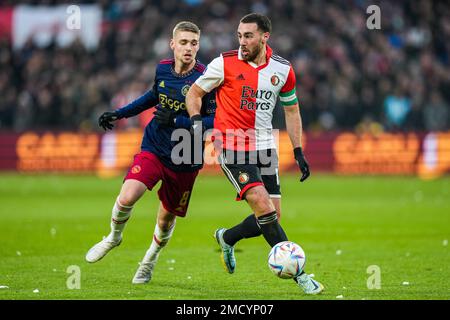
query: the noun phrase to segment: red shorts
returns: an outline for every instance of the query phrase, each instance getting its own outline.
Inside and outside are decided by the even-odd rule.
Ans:
[[[159,198],[166,210],[178,216],[183,217],[186,215],[191,194],[195,180],[198,174],[198,170],[193,172],[176,172],[166,167],[154,153],[143,151],[135,155],[133,163],[123,181],[133,179],[137,180],[145,184],[150,191],[162,179],[162,183],[158,192]]]

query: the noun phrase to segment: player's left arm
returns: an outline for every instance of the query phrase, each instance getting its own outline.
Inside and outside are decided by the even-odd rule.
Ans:
[[[192,122],[201,120],[201,113],[202,101],[203,97],[208,93],[195,83],[190,87],[190,88],[186,96],[186,103],[187,111],[189,115],[191,118]]]
[[[302,132],[303,132],[301,115],[298,100],[296,94],[296,83],[295,74],[291,65],[288,78],[280,93],[280,101],[284,108],[286,125],[286,128],[293,147],[294,156],[299,167],[302,173],[302,176],[300,180],[302,182],[308,178],[310,174],[309,165],[303,153],[302,146]]]
[[[302,139],[302,121],[300,113],[299,104],[297,103],[292,105],[284,107],[285,118],[286,124],[286,128],[291,142],[294,149],[297,148],[302,147],[301,143]]]
[[[203,98],[201,113],[202,117],[202,123],[206,131],[207,130],[212,129],[214,126],[214,122],[216,107],[216,100],[215,98],[216,94],[216,90],[213,90],[205,95]]]

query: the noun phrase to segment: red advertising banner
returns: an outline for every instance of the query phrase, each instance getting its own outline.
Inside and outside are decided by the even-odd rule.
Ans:
[[[432,179],[450,173],[450,131],[426,134],[410,133],[382,133],[378,135],[347,133],[335,133],[305,134],[303,144],[312,172],[334,172],[338,174],[350,174],[417,175],[425,179]],[[141,130],[129,131],[109,132],[105,134],[65,132],[58,133],[50,132],[43,133],[27,132],[22,134],[0,133],[0,170],[16,170],[22,172],[89,172],[104,176],[122,175],[131,163],[134,155],[139,152],[142,136]],[[296,171],[298,170],[295,162],[289,137],[286,132],[280,131],[275,134],[279,154],[280,172]],[[204,173],[219,174],[220,170],[212,143],[206,141]]]
[[[19,134],[10,133],[12,134],[6,133],[2,133],[0,136],[0,170],[16,170],[17,157],[16,150],[17,139],[19,138]]]

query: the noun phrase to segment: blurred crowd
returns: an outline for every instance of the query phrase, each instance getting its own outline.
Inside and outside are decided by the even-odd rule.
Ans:
[[[423,131],[449,130],[450,124],[450,4],[445,1],[413,0],[409,1],[314,0],[240,0],[218,1],[207,0],[117,1],[96,1],[103,9],[102,37],[98,49],[89,52],[80,42],[75,42],[69,47],[61,48],[53,44],[44,48],[37,48],[31,40],[20,50],[12,50],[10,40],[0,38],[0,129],[21,131],[31,129],[82,130],[98,130],[97,119],[102,112],[120,107],[151,88],[157,62],[172,55],[168,45],[173,27],[179,20],[190,20],[198,24],[202,30],[199,58],[205,65],[221,52],[238,48],[236,30],[240,17],[252,11],[267,14],[272,20],[273,30],[269,43],[276,53],[291,61],[297,74],[298,86],[297,90],[305,129],[312,131],[350,130]],[[365,10],[372,4],[377,4],[381,10],[381,30],[369,30],[365,23],[369,15]],[[33,4],[54,5],[65,1],[3,1],[3,5]],[[274,127],[284,127],[283,110],[278,107],[274,119]],[[126,126],[141,126],[138,120],[130,120]],[[76,1],[80,4],[94,1]]]

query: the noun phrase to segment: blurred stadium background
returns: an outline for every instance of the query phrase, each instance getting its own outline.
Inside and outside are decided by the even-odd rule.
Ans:
[[[444,1],[415,1],[377,2],[381,10],[381,30],[369,30],[366,26],[368,1],[227,1],[187,0],[186,1],[79,1],[81,28],[72,30],[66,26],[72,12],[63,1],[3,1],[0,11],[0,114],[1,148],[0,169],[29,171],[64,170],[88,171],[126,167],[131,154],[137,150],[140,132],[151,116],[152,111],[148,111],[135,118],[121,121],[113,135],[103,135],[97,124],[98,116],[104,111],[120,107],[138,96],[151,87],[155,68],[158,61],[171,55],[168,43],[172,28],[178,20],[189,19],[197,23],[203,31],[199,59],[206,64],[221,52],[238,47],[235,32],[240,17],[251,11],[266,13],[272,18],[274,28],[270,43],[279,54],[292,62],[297,73],[299,96],[306,135],[307,153],[315,170],[324,171],[390,173],[439,175],[449,170],[450,82],[450,34],[449,5]],[[277,108],[273,127],[284,129],[284,120],[281,108]],[[286,158],[285,166],[293,165],[290,153]],[[133,149],[116,151],[112,144],[116,144],[118,148]]]
[[[298,195],[291,189],[299,188],[294,178],[286,178],[286,208],[305,215],[311,229],[298,231],[298,236],[330,264],[335,255],[329,257],[321,252],[335,241],[345,241],[345,236],[354,237],[371,234],[364,224],[380,213],[386,224],[373,234],[373,246],[380,240],[374,236],[389,238],[404,234],[401,250],[408,251],[406,243],[426,237],[430,242],[417,249],[448,273],[448,252],[443,260],[441,252],[430,250],[431,241],[445,242],[449,235],[449,217],[450,127],[450,6],[447,1],[367,1],[235,0],[223,1],[200,0],[130,1],[7,1],[0,2],[0,169],[2,216],[10,225],[0,236],[3,244],[0,282],[17,281],[28,290],[25,280],[14,275],[22,266],[17,261],[19,244],[47,254],[67,254],[62,247],[34,247],[38,234],[16,240],[24,221],[50,220],[37,229],[46,233],[57,225],[69,235],[71,222],[85,233],[85,239],[71,234],[63,244],[73,249],[80,265],[85,251],[99,236],[101,226],[107,227],[111,202],[118,191],[120,180],[140,145],[143,128],[152,116],[151,109],[135,118],[121,120],[112,132],[104,133],[96,123],[101,112],[117,108],[136,98],[151,87],[157,62],[172,55],[168,45],[172,28],[179,20],[190,20],[198,24],[202,30],[199,59],[206,64],[223,51],[238,48],[236,28],[241,17],[250,12],[266,13],[273,22],[273,32],[269,43],[278,54],[291,61],[297,74],[299,95],[305,132],[304,145],[312,170],[311,182],[301,185],[303,192]],[[192,209],[208,221],[208,210],[223,202],[225,213],[234,210],[233,221],[242,217],[230,196],[233,192],[215,165],[209,165],[203,170],[198,189],[207,193],[209,182],[216,193],[209,204],[200,204],[200,193],[193,197]],[[284,130],[283,110],[277,107],[273,126],[280,129],[279,149],[282,175],[290,171],[297,173],[289,141]],[[448,298],[448,279],[437,290],[373,297],[378,298]],[[368,5],[377,4],[381,10],[381,30],[369,30],[366,25]],[[72,3],[80,8],[81,28],[69,30],[67,23],[74,11]],[[135,251],[135,261],[139,260],[149,237],[141,236],[130,243],[143,247]],[[296,220],[287,216],[287,229],[296,237]],[[18,291],[6,297],[34,297],[30,291]],[[205,298],[209,296],[189,291],[177,297]],[[398,258],[393,247],[385,246],[381,255],[391,251],[390,262]],[[221,298],[252,298],[248,292],[239,297],[219,292]],[[183,251],[174,239],[173,249],[183,261]],[[318,205],[313,200],[321,201],[325,191],[331,202]],[[417,259],[406,270],[412,274],[417,271]],[[329,284],[336,279],[317,269]],[[350,261],[342,274],[352,278]],[[298,197],[305,206],[300,210],[293,201]],[[361,248],[354,258],[367,254],[367,248]],[[71,297],[67,292],[45,297]],[[364,216],[358,208],[372,206]],[[108,184],[96,177],[113,177]],[[205,225],[193,216],[191,224]],[[326,232],[339,236],[319,238]],[[162,285],[159,298],[167,296]],[[115,265],[108,268],[113,279]],[[229,225],[231,220],[224,216],[223,223]],[[152,201],[152,212],[156,211],[156,202]],[[74,261],[65,256],[63,263]],[[146,231],[154,222],[146,222]],[[252,297],[267,298],[271,296],[258,295]]]

